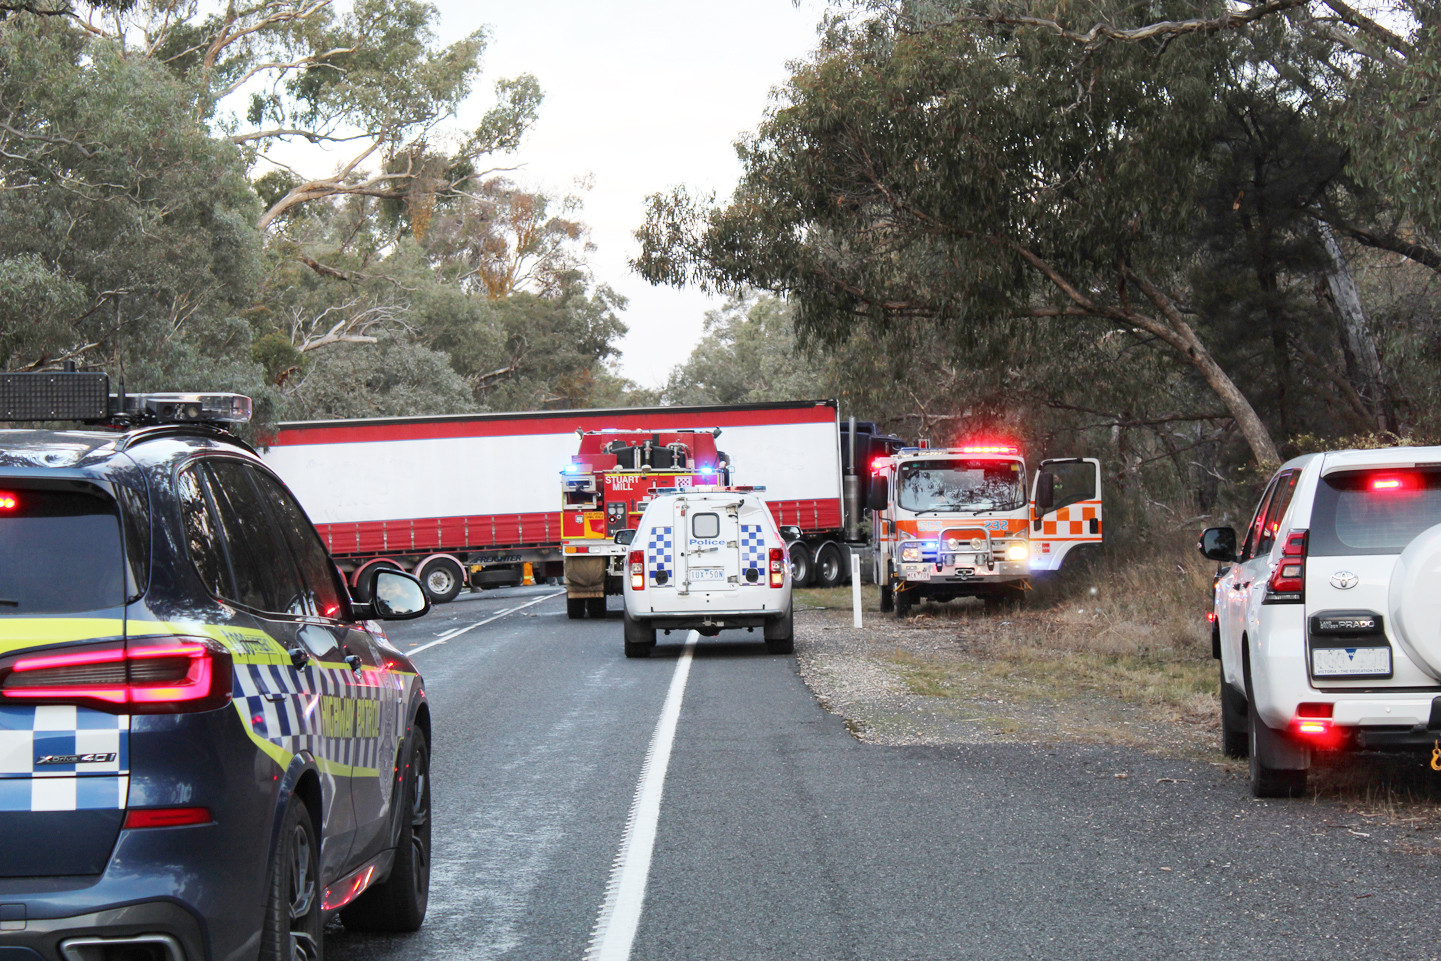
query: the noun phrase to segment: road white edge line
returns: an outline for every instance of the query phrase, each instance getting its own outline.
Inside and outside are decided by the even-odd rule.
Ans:
[[[665,778],[685,688],[699,634],[693,631],[688,635],[642,767],[641,775],[607,887],[606,896],[594,928],[585,961],[628,961],[641,914],[656,833]]]
[[[555,597],[561,596],[566,592],[555,592],[514,608],[499,612],[484,620],[446,633],[436,640],[404,652],[409,656],[417,654],[435,646],[443,644],[456,637],[467,632],[486,625],[506,616]]]

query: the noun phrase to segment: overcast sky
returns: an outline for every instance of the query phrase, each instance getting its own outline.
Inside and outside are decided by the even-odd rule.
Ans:
[[[526,72],[536,75],[546,96],[538,122],[515,158],[525,166],[512,175],[523,186],[571,194],[577,177],[593,178],[582,215],[598,248],[592,259],[595,276],[629,298],[621,372],[645,387],[660,386],[673,366],[685,360],[700,335],[703,314],[716,304],[697,292],[652,287],[630,272],[626,262],[637,253],[633,233],[642,220],[644,196],[680,184],[728,197],[740,173],[732,143],[760,122],[771,89],[787,78],[786,62],[807,54],[816,43],[815,26],[824,8],[818,0],[711,0],[530,0],[524,3],[440,1],[444,43],[484,25],[490,28],[483,87],[462,120],[473,124],[492,99],[493,80]]]

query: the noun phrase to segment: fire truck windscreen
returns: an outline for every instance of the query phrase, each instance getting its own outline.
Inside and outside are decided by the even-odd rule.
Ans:
[[[1020,509],[1026,505],[1021,462],[1017,461],[984,459],[926,459],[901,465],[898,501],[900,507],[913,512],[930,511],[1006,511]]]

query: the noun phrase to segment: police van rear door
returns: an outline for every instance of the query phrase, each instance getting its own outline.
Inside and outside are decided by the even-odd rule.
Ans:
[[[731,592],[737,590],[741,582],[741,546],[742,532],[738,514],[741,500],[734,497],[703,497],[677,497],[676,519],[678,575],[682,591],[693,593]]]

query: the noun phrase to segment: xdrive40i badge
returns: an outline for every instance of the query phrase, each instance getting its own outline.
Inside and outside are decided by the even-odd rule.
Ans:
[[[91,753],[87,754],[57,755],[47,755],[36,758],[35,762],[36,766],[53,765],[85,764],[92,763],[113,763],[117,758],[117,753]]]

